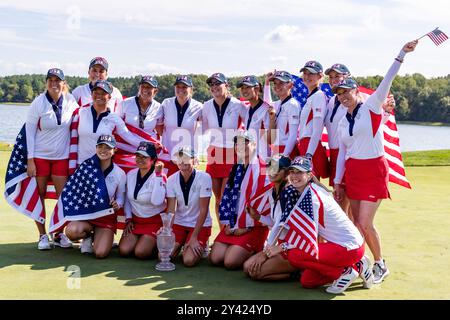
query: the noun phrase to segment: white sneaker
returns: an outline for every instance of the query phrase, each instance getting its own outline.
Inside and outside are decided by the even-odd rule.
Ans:
[[[374,283],[374,277],[373,273],[371,269],[371,263],[370,259],[366,256],[364,256],[361,260],[356,263],[356,265],[359,271],[359,276],[363,281],[363,287],[368,289],[372,287]]]
[[[387,267],[384,258],[383,261],[384,266],[382,266],[378,263],[374,263],[372,271],[374,276],[374,283],[377,284],[381,283],[390,273],[388,268]]]
[[[81,253],[85,253],[89,254],[93,253],[92,237],[84,238],[81,244],[80,249]]]
[[[335,294],[339,294],[345,291],[353,282],[358,276],[358,272],[351,267],[347,267],[338,279],[334,281],[332,285],[326,289],[327,294],[328,293]]]
[[[38,249],[41,250],[48,250],[52,249],[52,246],[50,242],[49,238],[47,234],[45,234],[41,236],[38,243]]]
[[[72,248],[73,246],[72,242],[71,242],[65,234],[61,232],[55,236],[53,240],[54,246],[57,246],[63,248]]]

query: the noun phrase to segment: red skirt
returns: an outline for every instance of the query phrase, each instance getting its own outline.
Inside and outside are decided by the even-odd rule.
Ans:
[[[329,178],[329,167],[328,160],[325,147],[324,148],[322,144],[320,140],[312,159],[313,165],[313,172],[316,177],[321,178]],[[305,138],[302,138],[299,143],[297,147],[300,155],[304,156],[307,151],[310,139],[309,137]]]
[[[117,215],[118,214],[114,213],[112,214],[95,219],[87,221],[88,222],[96,227],[100,228],[104,228],[112,230],[115,234],[117,231]]]
[[[233,235],[226,235],[223,228],[214,241],[214,242],[218,242],[231,245],[237,245],[251,252],[257,252],[262,251],[264,244],[268,234],[268,228],[264,226],[260,226],[254,227],[251,230],[244,234],[239,236]]]
[[[270,145],[272,153],[272,155],[278,154],[282,154],[284,152],[285,148],[285,146],[283,145],[278,145],[280,146],[274,145]],[[289,157],[292,161],[295,157],[299,156],[298,150],[294,145],[294,147],[290,154],[289,153]]]
[[[363,200],[375,202],[380,199],[390,198],[388,187],[388,165],[384,155],[378,158],[361,160],[350,158],[345,162],[345,170],[346,192],[349,199],[354,200]]]
[[[235,161],[235,156],[233,148],[222,148],[213,146],[209,146],[207,152],[207,158],[206,173],[210,174],[211,178],[227,178],[232,168]]]
[[[132,230],[132,234],[139,235],[147,235],[151,236],[156,239],[156,234],[158,231],[162,226],[162,222],[160,214],[157,214],[153,216],[148,218],[143,218],[133,215],[132,220],[134,224],[134,229]]]

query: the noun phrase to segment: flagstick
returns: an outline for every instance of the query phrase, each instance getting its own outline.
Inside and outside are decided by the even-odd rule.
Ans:
[[[429,34],[430,33],[427,33],[425,34],[419,38],[415,40],[417,40],[417,41],[423,38]],[[440,27],[436,27],[433,31],[438,29]]]
[[[274,246],[276,242],[281,234],[281,233],[284,229],[284,226],[280,226],[279,229],[278,233],[273,241],[270,245],[270,246]]]

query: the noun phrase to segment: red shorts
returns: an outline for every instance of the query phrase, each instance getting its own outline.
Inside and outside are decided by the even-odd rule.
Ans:
[[[214,242],[218,242],[231,245],[237,245],[245,249],[250,252],[258,252],[262,250],[269,231],[267,227],[263,226],[257,226],[259,227],[254,227],[248,232],[244,234],[239,236],[231,235],[225,235],[224,229],[219,233]]]
[[[274,145],[270,145],[272,153],[272,155],[278,154],[282,154],[284,152],[285,148],[285,146],[283,145],[278,145],[280,146]],[[292,161],[295,157],[299,156],[298,150],[294,145],[294,147],[290,154],[289,153],[289,157]]]
[[[375,202],[380,199],[391,198],[388,189],[388,164],[383,155],[381,157],[373,159],[367,159],[361,160],[350,158],[345,162],[346,193],[349,199],[354,200],[363,200]]]
[[[328,166],[329,168],[328,160],[325,147],[324,148],[320,140],[312,159],[313,165],[313,172],[316,177],[321,178],[329,178]],[[300,155],[304,156],[307,151],[310,139],[309,137],[301,139],[298,145],[298,150]]]
[[[115,212],[114,214],[112,214],[95,219],[87,221],[88,222],[96,227],[101,228],[106,228],[112,230],[115,234],[117,230],[117,216]]]
[[[162,226],[162,222],[160,214],[147,218],[143,218],[133,215],[132,220],[134,224],[134,229],[132,230],[132,234],[139,235],[147,235],[151,236],[156,239],[156,234],[158,231]]]
[[[41,177],[47,177],[51,175],[58,176],[69,176],[69,159],[57,160],[50,160],[46,159],[34,158],[34,160],[36,167],[36,176]]]
[[[175,240],[177,244],[183,245],[190,240],[190,238],[195,228],[191,227],[187,227],[175,224],[174,223],[172,228],[175,235],[176,240]],[[198,242],[203,246],[205,246],[211,234],[211,227],[202,227],[197,237]]]
[[[213,146],[209,146],[207,150],[207,158],[206,173],[210,174],[211,178],[224,178],[228,177],[235,161],[234,148],[222,148]]]

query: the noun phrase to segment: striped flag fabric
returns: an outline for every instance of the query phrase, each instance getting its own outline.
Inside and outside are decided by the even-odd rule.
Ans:
[[[318,213],[316,214],[320,209],[314,210],[312,190],[309,185],[287,218],[284,225],[288,230],[284,238],[284,240],[292,246],[301,250],[317,259],[319,255],[318,240]]]
[[[106,184],[100,165],[100,159],[95,155],[83,162],[69,179],[66,184],[61,194],[55,207],[50,221],[49,232],[53,233],[62,230],[67,223],[71,221],[76,221],[91,220],[115,213],[110,205],[110,201]]]
[[[404,187],[411,189],[411,185],[407,179],[402,157],[400,146],[400,139],[394,113],[392,113],[383,125],[383,131],[385,155],[389,166],[389,181]],[[292,94],[300,103],[302,108],[305,105],[308,93],[307,87],[303,84],[303,80],[299,77],[293,75],[294,81],[294,86],[292,90]],[[327,83],[321,84],[321,90],[329,97],[333,96],[330,85]],[[322,143],[329,153],[328,142],[328,135],[325,127],[322,136]],[[362,94],[367,96],[372,94],[375,91],[361,86],[360,85],[359,90]]]
[[[436,46],[440,45],[448,39],[448,36],[443,32],[437,28],[435,29],[427,34],[427,35],[433,42]]]
[[[268,203],[269,199],[266,195],[266,193],[269,189],[270,182],[267,175],[265,173],[266,164],[257,156],[249,165],[246,171],[242,173],[244,177],[240,186],[234,186],[230,188],[226,186],[219,208],[220,221],[225,224],[229,224],[233,228],[236,224],[238,228],[252,227],[256,225],[261,225],[261,223],[251,218],[247,211],[247,204],[252,203],[256,211],[260,210],[265,214],[270,214],[270,203]],[[238,190],[240,195],[233,193],[233,189]],[[236,198],[232,199],[234,195]]]
[[[27,149],[25,123],[21,129],[16,139],[6,171],[5,180],[5,190],[4,195],[6,200],[10,205],[21,213],[40,223],[45,223],[45,209],[39,196],[37,182],[35,177],[28,177],[27,172]]]

